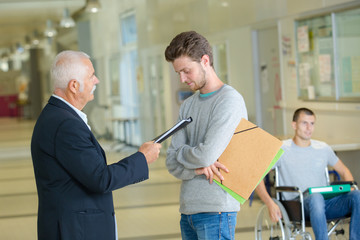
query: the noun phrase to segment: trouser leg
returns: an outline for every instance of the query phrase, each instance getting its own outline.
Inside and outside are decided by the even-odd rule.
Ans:
[[[316,240],[326,240],[328,239],[327,232],[327,226],[325,208],[325,201],[322,195],[318,193],[315,193],[308,196],[304,199],[304,204],[305,216],[310,220],[314,233]]]

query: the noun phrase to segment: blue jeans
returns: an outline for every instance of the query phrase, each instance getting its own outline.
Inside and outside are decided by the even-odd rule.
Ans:
[[[360,191],[351,191],[351,192],[334,197],[326,200],[324,200],[323,196],[319,193],[312,194],[304,198],[304,207],[306,219],[310,219],[311,224],[315,235],[316,240],[323,240],[328,239],[327,232],[327,224],[326,219],[330,219],[339,218],[347,215],[351,213],[351,217],[350,226],[349,232],[350,240],[356,240],[360,239]]]
[[[223,240],[228,239],[232,240],[235,239],[235,231],[237,212],[224,212],[222,213],[201,213],[197,214],[189,215],[182,214],[180,223],[182,239],[185,240],[197,240],[195,239],[204,240]]]

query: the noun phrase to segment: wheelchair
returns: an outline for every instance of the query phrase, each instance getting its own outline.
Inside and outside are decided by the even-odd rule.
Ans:
[[[275,185],[276,199],[273,198],[274,202],[279,206],[281,213],[283,217],[277,222],[272,222],[268,212],[267,206],[263,205],[260,209],[257,216],[255,228],[255,240],[295,240],[299,239],[306,240],[312,240],[312,235],[306,231],[306,227],[311,227],[310,221],[306,221],[305,218],[303,202],[304,196],[298,187],[286,186],[278,186],[278,171],[275,167]],[[330,240],[341,239],[349,239],[348,229],[349,229],[350,216],[336,219],[328,219],[327,223],[328,227],[328,236]],[[281,192],[294,192],[299,194],[299,200],[285,201],[281,200]],[[325,172],[326,178],[329,185],[344,184],[350,184],[357,190],[356,182],[350,182],[338,181],[330,183],[329,171],[326,167]]]

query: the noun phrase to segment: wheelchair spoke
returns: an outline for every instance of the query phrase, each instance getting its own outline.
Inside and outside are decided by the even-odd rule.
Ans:
[[[259,215],[258,213],[257,223],[255,229],[256,239],[261,240],[284,240],[286,239],[284,235],[284,228],[282,220],[276,223],[271,221],[270,217],[267,210],[266,206],[263,206],[260,210]]]

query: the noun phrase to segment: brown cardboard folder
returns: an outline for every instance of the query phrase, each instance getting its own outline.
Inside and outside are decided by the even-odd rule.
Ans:
[[[229,174],[223,171],[221,172],[225,179],[222,181],[217,177],[214,179],[217,184],[230,194],[242,204],[248,199],[255,188],[270,170],[283,153],[281,141],[249,121],[242,119],[236,129],[233,137],[225,150],[218,160],[218,161],[222,163],[230,170]]]

